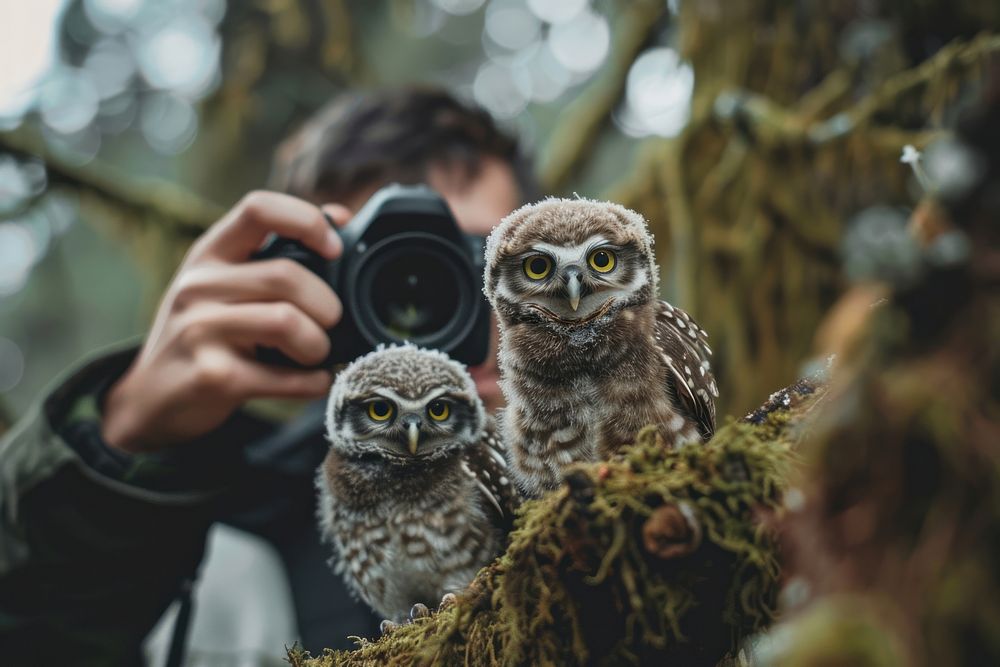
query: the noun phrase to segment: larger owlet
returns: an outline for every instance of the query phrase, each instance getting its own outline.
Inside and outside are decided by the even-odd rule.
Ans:
[[[485,291],[499,318],[501,387],[509,405],[502,415],[502,434],[511,457],[511,470],[525,494],[535,496],[560,484],[564,466],[570,462],[607,460],[645,425],[657,424],[667,444],[708,438],[714,430],[716,385],[711,372],[705,332],[684,312],[658,299],[658,272],[650,236],[642,216],[619,205],[583,199],[548,199],[512,212],[493,232],[487,242]]]
[[[490,562],[501,550],[518,496],[508,477],[503,451],[470,377],[463,367],[442,353],[406,345],[379,349],[356,360],[340,373],[332,387],[327,410],[327,436],[332,446],[317,475],[320,530],[335,550],[331,562],[356,594],[385,618],[400,621],[415,603],[436,604],[445,593],[463,591],[480,568]]]

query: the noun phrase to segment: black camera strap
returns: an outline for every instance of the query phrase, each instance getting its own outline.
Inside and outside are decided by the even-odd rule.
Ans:
[[[178,595],[179,607],[177,616],[175,620],[166,661],[165,667],[181,667],[186,653],[186,648],[193,605],[193,590],[197,575],[184,580],[181,585],[181,589]]]

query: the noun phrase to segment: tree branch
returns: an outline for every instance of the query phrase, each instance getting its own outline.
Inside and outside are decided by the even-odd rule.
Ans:
[[[523,506],[506,553],[481,572],[466,591],[434,613],[395,628],[378,640],[359,639],[356,650],[331,652],[313,660],[302,650],[289,651],[292,667],[340,667],[378,665],[647,664],[713,665],[738,651],[741,640],[769,624],[780,584],[775,537],[762,519],[779,508],[793,463],[799,421],[823,400],[825,388],[807,379],[785,390],[740,423],[729,423],[707,444],[668,449],[651,428],[645,428],[620,460],[574,465],[561,488]]]
[[[628,70],[649,38],[659,19],[666,9],[666,3],[641,1],[626,3],[615,26],[609,62],[587,89],[574,100],[559,117],[547,146],[542,152],[539,173],[543,191],[557,192],[584,162],[594,147],[595,139],[624,92]]]
[[[11,132],[0,132],[0,150],[22,158],[38,157],[45,163],[49,183],[89,192],[135,213],[134,222],[141,223],[156,219],[156,224],[166,227],[178,236],[192,238],[199,235],[225,211],[191,192],[163,180],[134,177],[111,165],[95,160],[83,166],[73,164],[45,145],[40,136],[23,129]]]
[[[1000,35],[984,35],[967,42],[953,42],[919,65],[888,78],[875,90],[847,109],[822,120],[816,119],[817,110],[827,105],[827,98],[840,95],[838,77],[832,76],[825,82],[821,93],[804,98],[798,109],[786,108],[763,95],[742,91],[724,93],[718,97],[714,106],[715,116],[724,120],[737,120],[739,126],[747,130],[755,141],[767,144],[806,142],[813,145],[822,145],[850,135],[854,130],[868,123],[875,114],[913,90],[927,84],[944,73],[956,68],[967,69],[995,54],[1000,54]]]
[[[0,437],[14,424],[14,419],[5,403],[0,399]]]

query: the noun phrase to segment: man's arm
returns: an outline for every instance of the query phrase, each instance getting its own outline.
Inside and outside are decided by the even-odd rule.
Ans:
[[[111,355],[76,372],[0,439],[0,652],[6,664],[34,663],[55,656],[73,662],[123,663],[138,658],[139,643],[201,561],[205,535],[215,512],[215,497],[231,475],[239,475],[239,446],[253,438],[252,427],[233,415],[240,405],[252,397],[320,396],[328,390],[329,373],[268,367],[253,358],[257,345],[273,346],[305,364],[325,358],[330,344],[323,330],[340,319],[340,302],[327,285],[299,265],[282,260],[247,263],[251,254],[271,232],[299,239],[329,259],[340,253],[339,241],[317,208],[298,199],[271,193],[257,193],[246,198],[195,243],[164,296],[149,336],[138,354]],[[350,217],[341,207],[329,207],[334,218]]]
[[[250,258],[272,232],[300,241],[326,259],[335,259],[342,250],[341,241],[318,207],[288,195],[253,192],[195,242],[164,295],[147,340],[135,362],[109,392],[104,410],[103,436],[110,445],[128,452],[160,451],[214,429],[250,398],[315,398],[326,393],[332,380],[327,370],[300,370],[263,364],[254,357],[258,346],[277,348],[289,358],[306,366],[324,361],[330,349],[326,331],[340,321],[342,307],[338,297],[323,280],[289,258],[251,262]],[[324,208],[340,224],[351,216],[349,210],[333,205]]]
[[[136,658],[142,638],[198,566],[218,487],[224,485],[223,460],[231,452],[220,443],[195,467],[186,455],[122,455],[101,442],[95,403],[102,387],[121,372],[134,354],[134,350],[102,357],[73,373],[11,429],[0,442],[0,653],[6,664],[32,664],[47,658],[80,662],[126,663]],[[214,435],[224,438],[228,425]]]

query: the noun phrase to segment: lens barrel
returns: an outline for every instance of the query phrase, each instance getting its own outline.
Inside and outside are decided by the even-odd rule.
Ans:
[[[474,326],[483,302],[473,290],[478,281],[475,269],[463,248],[440,237],[426,232],[410,232],[387,237],[359,254],[348,270],[349,282],[353,287],[348,296],[348,307],[353,310],[359,332],[373,346],[380,343],[408,341],[422,346],[450,352],[466,338]]]

